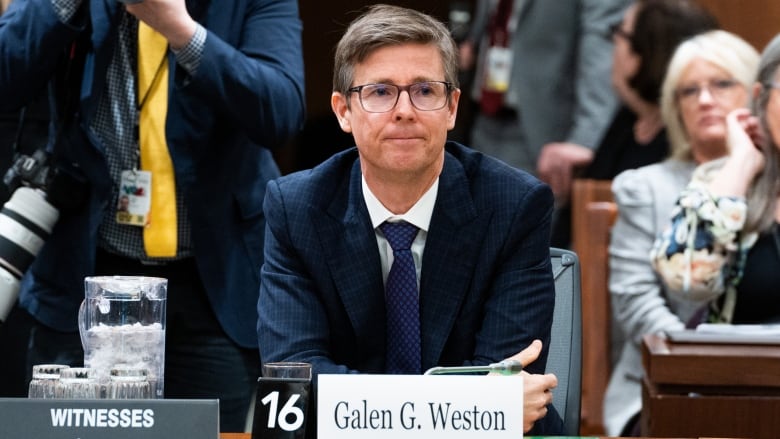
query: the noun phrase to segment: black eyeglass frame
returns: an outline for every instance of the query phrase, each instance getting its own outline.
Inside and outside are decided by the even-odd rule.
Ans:
[[[415,109],[422,111],[436,111],[446,107],[450,101],[451,93],[455,87],[451,82],[445,81],[421,81],[401,86],[401,85],[386,83],[370,83],[352,87],[346,90],[349,93],[357,93],[361,107],[365,111],[371,113],[384,113],[392,111],[397,105],[402,91],[406,91],[410,98],[410,102]],[[362,92],[363,88],[378,85],[393,87],[395,87],[398,91],[395,98],[395,102],[387,110],[381,111],[373,111],[366,109],[363,100]],[[418,107],[414,100],[410,91],[412,87],[421,85],[422,84],[445,84],[445,89],[446,97],[443,104],[439,107],[430,109],[423,109]]]
[[[625,30],[622,26],[622,23],[617,23],[609,27],[609,32],[608,37],[613,39],[616,35],[622,38],[629,42],[632,42],[634,35]]]
[[[705,90],[715,99],[719,99],[731,90],[732,90],[740,86],[744,86],[741,82],[734,78],[724,78],[707,81],[709,82],[703,85],[698,83],[693,85],[677,88],[674,92],[675,99],[679,102],[685,101],[689,101],[693,99],[698,99],[703,91]]]

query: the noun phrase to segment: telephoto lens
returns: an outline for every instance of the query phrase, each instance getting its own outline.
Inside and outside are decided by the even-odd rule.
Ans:
[[[21,278],[32,263],[51,232],[59,217],[59,210],[47,201],[45,193],[40,190],[27,187],[19,187],[0,211],[0,323],[4,322],[9,312],[17,301]]]

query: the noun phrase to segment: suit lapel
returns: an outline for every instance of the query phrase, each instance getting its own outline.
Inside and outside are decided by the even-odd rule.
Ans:
[[[365,351],[375,350],[379,346],[384,346],[385,332],[385,319],[384,291],[381,276],[381,265],[374,232],[362,195],[360,164],[356,159],[349,177],[343,184],[347,186],[338,191],[339,196],[333,200],[328,209],[327,215],[323,215],[315,225],[321,238],[325,260],[332,277],[335,289],[348,315],[357,337],[358,348]]]
[[[469,184],[462,165],[452,156],[447,153],[443,171],[440,177],[438,194],[425,247],[423,258],[420,295],[422,342],[422,363],[424,369],[437,365],[442,351],[452,329],[465,296],[472,287],[471,282],[487,222],[486,215],[479,216],[469,190]]]

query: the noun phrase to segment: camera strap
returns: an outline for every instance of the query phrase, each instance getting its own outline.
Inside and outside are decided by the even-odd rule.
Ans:
[[[19,112],[19,120],[17,128],[12,145],[12,149],[14,156],[19,152],[21,143],[22,134],[24,130],[24,128],[27,106],[23,106]]]
[[[62,78],[62,84],[55,88],[55,84],[50,84],[52,94],[57,92],[57,89],[64,90],[64,100],[61,108],[56,108],[55,114],[57,118],[56,127],[54,131],[54,137],[47,147],[47,152],[54,154],[54,147],[62,139],[63,133],[69,123],[73,121],[78,111],[78,98],[80,90],[80,79],[87,51],[83,48],[79,38],[71,44],[66,61],[65,72]]]

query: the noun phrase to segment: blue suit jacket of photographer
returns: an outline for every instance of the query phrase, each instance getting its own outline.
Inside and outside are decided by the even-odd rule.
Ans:
[[[201,64],[193,76],[178,66],[170,53],[171,67],[166,134],[176,173],[177,186],[186,190],[196,261],[214,311],[226,332],[242,346],[256,347],[256,307],[263,254],[264,222],[262,204],[266,182],[280,174],[268,149],[280,145],[301,126],[305,114],[300,22],[297,4],[294,0],[187,0],[189,13],[208,30]],[[16,0],[0,21],[0,109],[18,109],[54,78],[63,78],[65,68],[64,57],[80,35],[87,49],[77,106],[78,113],[57,148],[65,163],[76,163],[89,182],[86,206],[73,214],[63,214],[22,282],[21,304],[39,320],[60,331],[77,330],[77,310],[84,297],[83,278],[93,273],[98,228],[104,214],[113,214],[113,200],[109,200],[111,182],[104,156],[105,147],[87,130],[95,114],[116,36],[115,26],[122,5],[113,0],[89,0],[89,17],[76,17],[80,25],[65,25],[58,21],[50,0]],[[60,82],[52,88],[61,105],[66,91]]]

